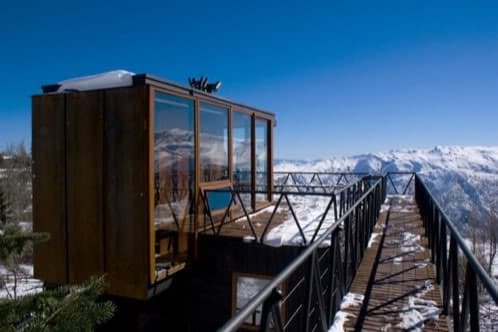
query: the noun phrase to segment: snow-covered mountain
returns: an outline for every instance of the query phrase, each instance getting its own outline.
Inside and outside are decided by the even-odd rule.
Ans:
[[[498,209],[498,147],[484,147],[438,146],[432,149],[406,149],[380,153],[373,153],[354,156],[311,161],[278,160],[275,167],[275,171],[344,171],[378,173],[393,171],[415,171],[421,175],[446,211],[455,222],[465,222],[472,211],[477,211],[485,214]]]

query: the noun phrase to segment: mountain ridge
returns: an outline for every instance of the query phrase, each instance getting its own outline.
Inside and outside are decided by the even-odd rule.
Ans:
[[[377,174],[388,172],[416,172],[423,177],[430,189],[453,220],[458,223],[466,223],[472,215],[482,217],[496,211],[498,207],[498,146],[442,146],[438,145],[431,149],[405,149],[391,150],[387,152],[367,153],[350,156],[312,160],[313,161],[282,159],[275,161],[275,171],[316,171],[320,172],[335,171],[364,172]]]

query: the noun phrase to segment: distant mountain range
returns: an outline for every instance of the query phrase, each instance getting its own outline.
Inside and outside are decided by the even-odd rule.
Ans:
[[[415,171],[421,175],[433,193],[453,220],[458,223],[465,223],[471,214],[484,216],[492,211],[498,212],[498,147],[438,146],[432,149],[406,149],[380,153],[372,153],[346,157],[342,157],[311,161],[297,160],[277,160],[275,164],[275,171],[344,171],[377,173],[401,171]]]

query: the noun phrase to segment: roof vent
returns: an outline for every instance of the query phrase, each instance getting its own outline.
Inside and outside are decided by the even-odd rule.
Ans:
[[[191,78],[188,79],[189,84],[192,89],[194,89],[209,93],[214,93],[218,91],[221,87],[222,83],[218,81],[214,83],[210,83],[208,82],[208,78],[206,77],[201,76],[199,79]]]

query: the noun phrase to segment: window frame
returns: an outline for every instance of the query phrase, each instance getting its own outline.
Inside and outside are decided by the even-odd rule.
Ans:
[[[147,171],[149,180],[148,201],[148,221],[147,225],[149,237],[149,287],[162,280],[156,278],[155,239],[156,241],[154,218],[154,154],[155,102],[154,98],[156,91],[174,96],[188,99],[194,102],[194,163],[195,167],[194,186],[194,217],[193,226],[188,231],[196,234],[200,229],[199,221],[200,205],[199,194],[202,186],[211,185],[231,187],[233,183],[233,134],[232,130],[233,112],[237,112],[249,115],[251,119],[251,162],[255,164],[255,119],[268,120],[268,165],[269,201],[259,205],[258,209],[270,205],[272,200],[272,170],[273,128],[275,120],[274,114],[268,114],[240,105],[221,100],[202,94],[198,94],[193,90],[184,90],[177,87],[160,84],[148,83],[148,123],[144,123],[144,130],[148,130],[148,146],[149,154]],[[214,182],[201,182],[200,167],[200,102],[226,108],[228,112],[228,179]],[[251,206],[254,212],[256,210],[255,189],[255,165],[251,165],[251,177],[252,181]]]
[[[149,203],[149,221],[148,225],[149,231],[149,286],[153,285],[160,281],[165,279],[167,277],[159,278],[156,272],[155,244],[156,240],[155,215],[155,208],[154,204],[155,192],[155,181],[154,177],[155,173],[155,153],[154,155],[155,141],[154,137],[155,129],[155,94],[158,92],[190,100],[194,102],[194,187],[194,221],[196,218],[197,213],[196,208],[196,196],[195,192],[197,189],[197,171],[198,157],[196,152],[195,154],[197,137],[197,120],[198,116],[197,111],[196,98],[187,94],[165,88],[148,85],[149,95],[149,105],[148,109],[149,121],[148,131],[149,143],[149,158],[148,163],[149,193],[148,197]],[[188,216],[187,214],[183,220],[179,221],[180,224],[183,224]],[[177,232],[180,233],[180,228]]]
[[[272,153],[273,149],[273,120],[265,118],[255,114],[254,118],[253,127],[253,135],[254,164],[253,168],[254,182],[253,186],[254,190],[254,196],[253,200],[254,210],[257,210],[258,208],[262,208],[272,202],[273,182],[272,184],[273,172],[273,163],[272,161],[273,157]],[[256,165],[256,139],[257,141],[256,132],[256,125],[257,121],[265,121],[266,125],[266,169],[267,167],[266,185],[267,189],[266,200],[262,201],[256,201],[256,193],[255,193],[257,184],[256,177],[257,168]]]
[[[231,129],[232,121],[232,113],[230,105],[226,104],[213,102],[204,98],[198,98],[197,108],[196,111],[198,115],[198,132],[196,133],[196,137],[198,134],[198,142],[195,148],[199,152],[198,154],[199,162],[198,166],[199,170],[199,185],[215,182],[231,181],[232,179],[231,175],[232,165],[232,155],[231,151],[232,145],[232,127]],[[227,115],[227,164],[228,178],[226,179],[210,181],[203,181],[201,172],[202,168],[200,152],[200,145],[202,144],[200,134],[201,136],[201,129],[202,125],[201,120],[201,104],[206,104],[226,109]]]
[[[236,272],[232,272],[231,312],[233,318],[237,313],[237,282],[239,277],[244,277],[248,278],[268,280],[270,283],[274,278],[275,276],[256,273]],[[259,331],[261,325],[250,325],[245,322],[241,326],[241,328],[252,331]],[[281,318],[285,321],[287,316],[287,303],[283,303],[280,307]],[[287,281],[285,281],[280,284],[280,288],[282,292],[282,298],[284,299],[287,294]]]

